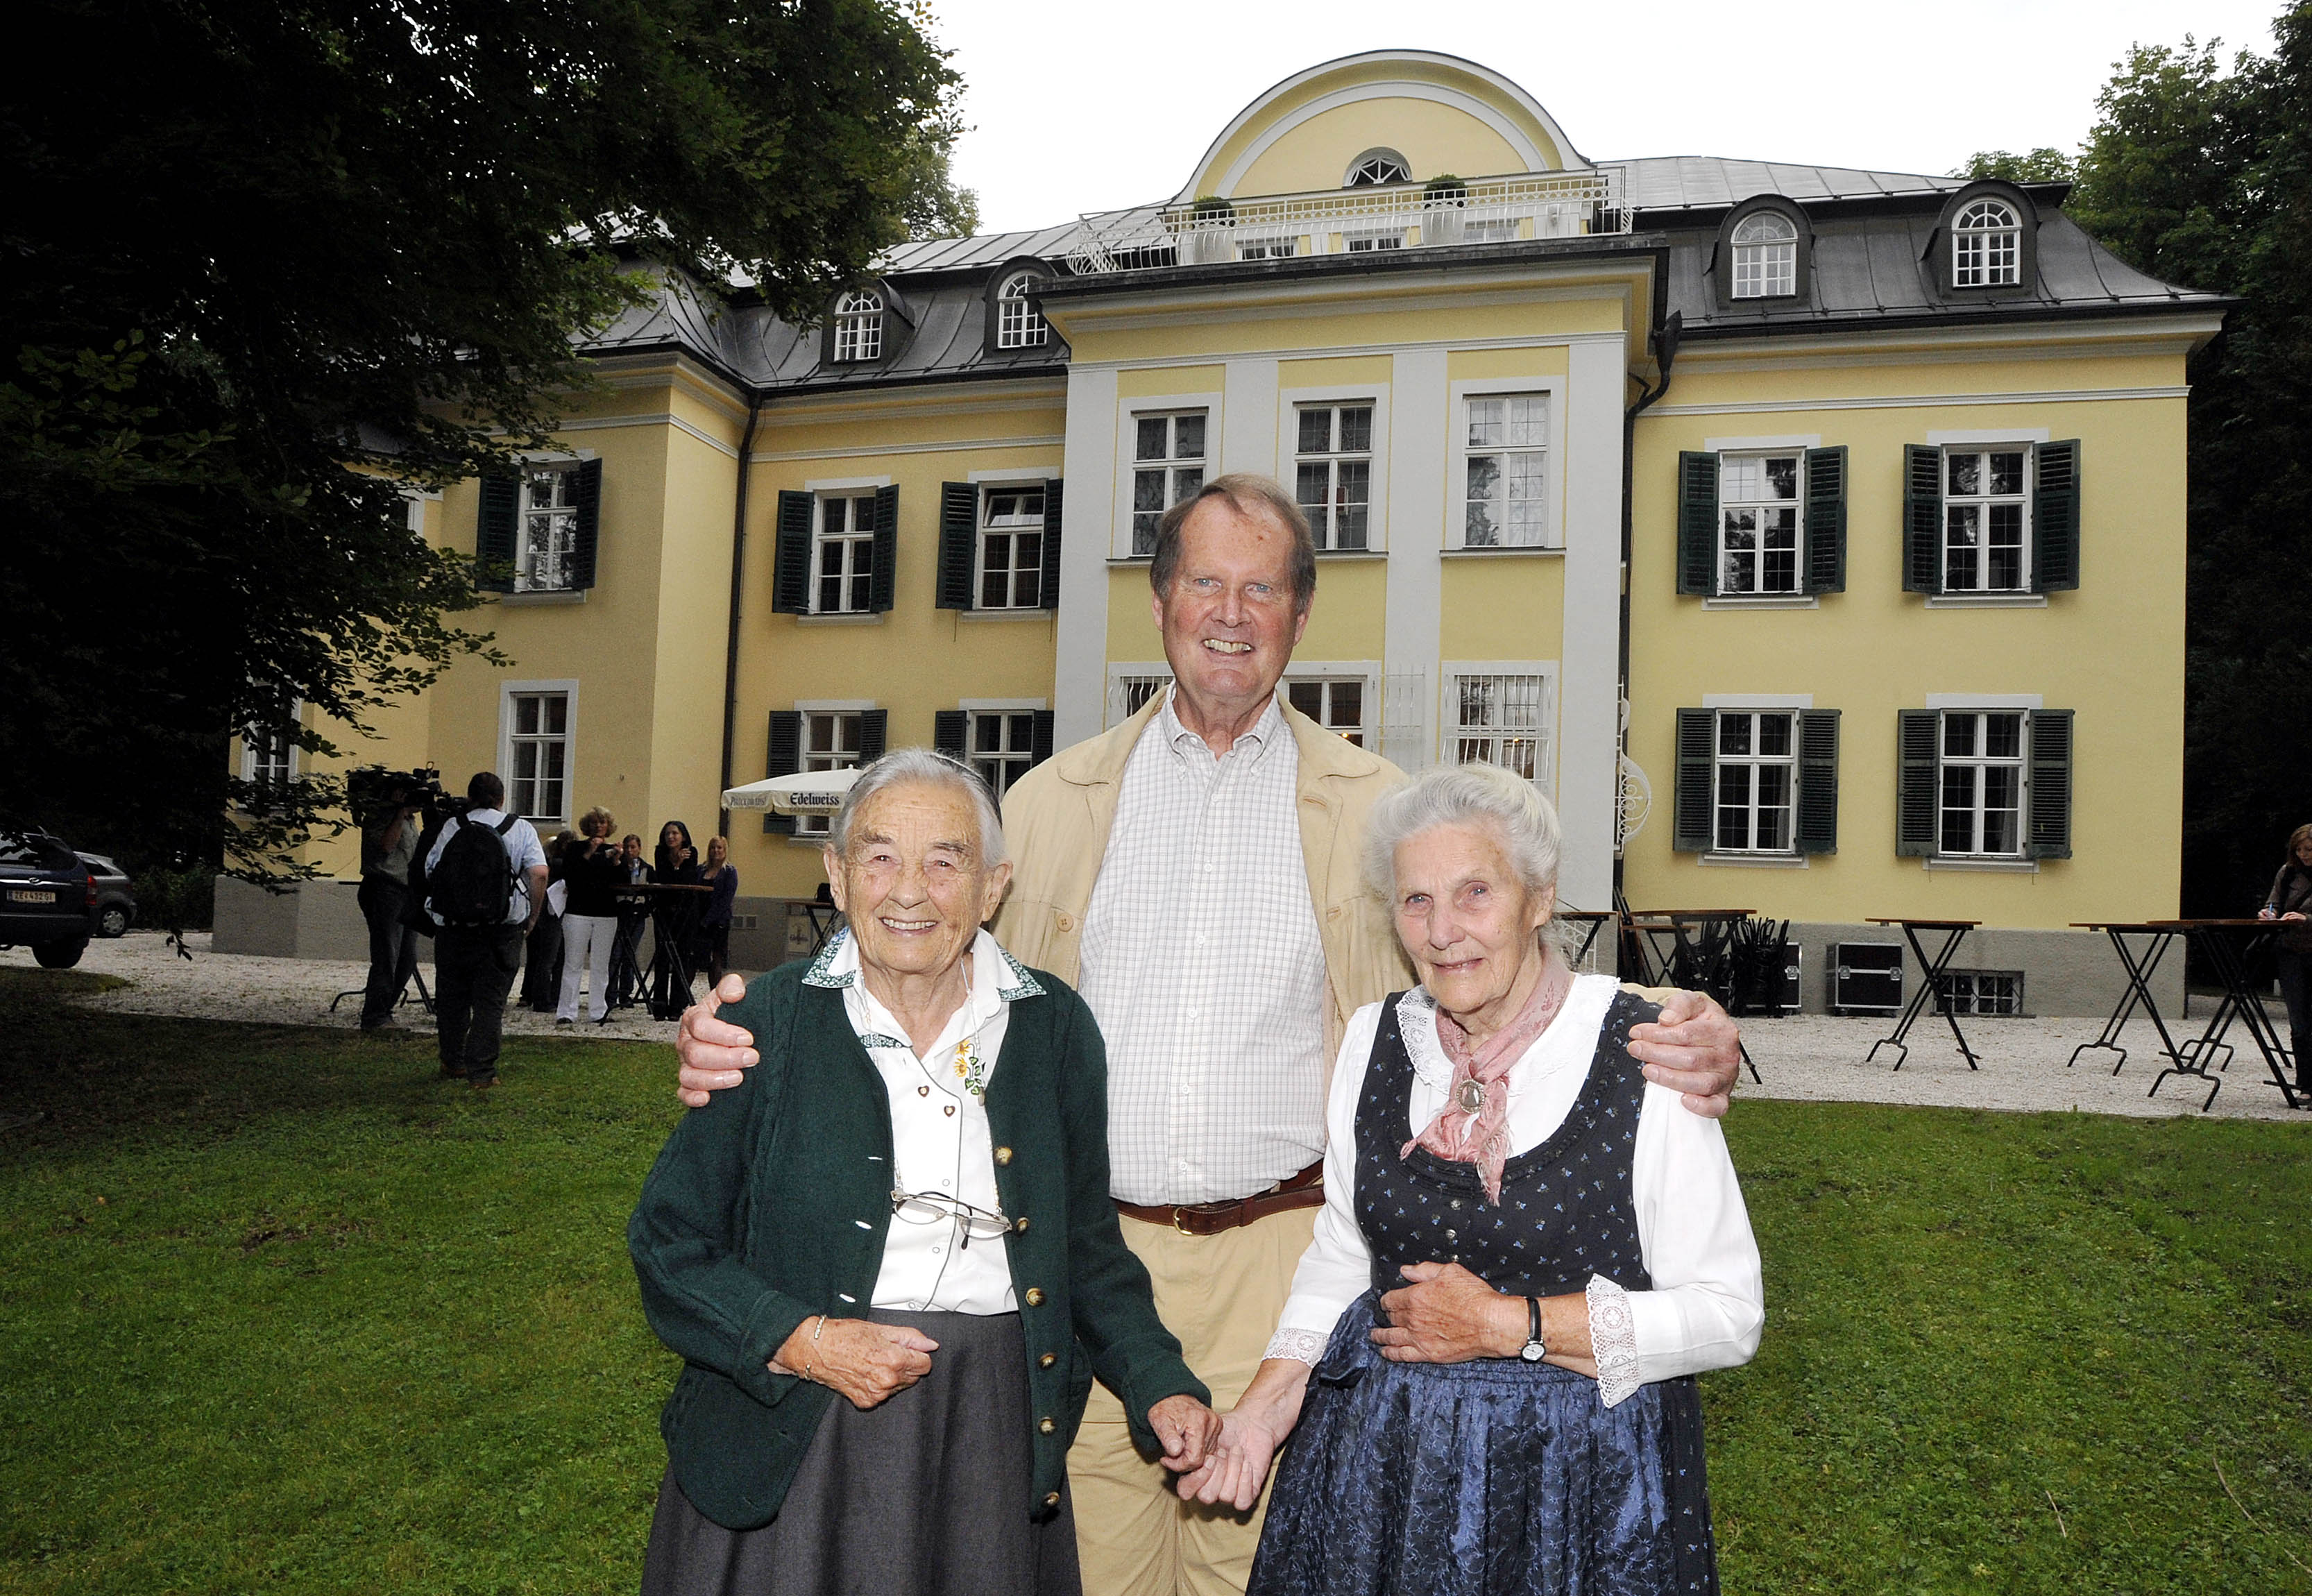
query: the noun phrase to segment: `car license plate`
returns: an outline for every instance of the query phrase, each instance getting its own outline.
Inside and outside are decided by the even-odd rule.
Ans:
[[[18,889],[13,889],[8,891],[8,901],[14,903],[37,904],[53,904],[57,900],[54,890],[42,890]]]

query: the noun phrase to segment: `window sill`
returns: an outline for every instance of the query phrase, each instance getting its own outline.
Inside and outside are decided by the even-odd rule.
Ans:
[[[887,616],[882,612],[795,615],[793,618],[799,626],[813,627],[868,626],[883,624]]]
[[[1974,594],[1941,594],[1927,596],[1924,602],[1927,609],[2036,609],[2048,607],[2047,595],[2034,593],[1977,593]]]
[[[952,611],[961,622],[984,622],[1050,621],[1055,613],[1053,609],[1042,608],[1016,608],[987,609],[971,609]]]
[[[1773,610],[1800,610],[1819,609],[1819,598],[1814,595],[1761,595],[1757,596],[1723,596],[1705,598],[1702,605],[1705,611]]]
[[[1383,548],[1362,549],[1317,549],[1314,556],[1320,561],[1385,560],[1388,552]]]
[[[1470,558],[1482,560],[1506,557],[1562,557],[1567,553],[1563,546],[1520,545],[1513,546],[1447,548],[1440,551],[1442,558]]]
[[[2027,858],[1984,857],[1979,858],[1931,856],[1922,861],[1923,868],[1930,871],[1949,871],[2027,874],[2036,874],[2040,869],[2038,860]]]
[[[1802,854],[1738,853],[1705,852],[1695,856],[1697,864],[1709,867],[1801,870],[1809,868],[1809,857]]]
[[[1109,557],[1107,563],[1111,566],[1147,566],[1152,563],[1152,555],[1144,555]]]
[[[570,589],[566,590],[537,590],[504,593],[499,596],[499,602],[504,606],[519,607],[578,605],[587,602],[589,589]]]

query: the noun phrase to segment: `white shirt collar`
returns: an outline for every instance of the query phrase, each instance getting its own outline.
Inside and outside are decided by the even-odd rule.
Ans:
[[[1274,694],[1256,723],[1232,742],[1231,753],[1244,753],[1248,762],[1258,763],[1286,732],[1278,697]],[[1185,758],[1194,751],[1188,745],[1209,751],[1209,746],[1199,734],[1188,730],[1179,719],[1175,710],[1177,686],[1168,687],[1163,705],[1157,717],[1157,729],[1167,748],[1178,757]]]
[[[983,928],[976,932],[967,957],[971,960],[969,992],[946,1030],[963,1035],[976,1030],[1002,1008],[1022,998],[1043,995],[1046,989]],[[852,1013],[863,1046],[907,1048],[902,1028],[859,978],[861,964],[856,941],[847,925],[830,938],[802,978],[805,985],[840,989],[860,1004]],[[856,1023],[863,1014],[865,1026]]]

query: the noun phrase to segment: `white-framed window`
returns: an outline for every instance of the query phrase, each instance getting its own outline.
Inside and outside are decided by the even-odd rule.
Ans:
[[[576,501],[577,461],[530,466],[524,470],[515,555],[514,586],[515,592],[563,592],[572,587],[572,559],[575,550],[579,519]]]
[[[812,555],[812,614],[866,613],[871,609],[874,535],[876,529],[876,497],[873,492],[861,493],[823,493],[818,499]]]
[[[1797,712],[1791,710],[1757,711],[1719,709],[1714,732],[1712,851],[1722,853],[1790,853],[1795,849],[1794,818],[1797,781]]]
[[[276,723],[254,724],[242,730],[241,774],[243,780],[258,788],[279,788],[296,777],[299,750],[293,738],[302,717],[302,702],[292,700],[282,721]]]
[[[1514,217],[1472,218],[1465,219],[1461,241],[1470,243],[1514,241],[1519,236],[1519,220]]]
[[[1030,300],[1035,280],[1033,273],[1021,272],[1006,280],[999,294],[997,346],[1002,349],[1033,347],[1044,346],[1049,335],[1047,322]]]
[[[1553,707],[1553,671],[1539,665],[1481,667],[1449,663],[1443,670],[1446,693],[1442,756],[1451,764],[1492,763],[1546,786],[1553,778],[1549,750]]]
[[[508,688],[506,698],[507,800],[511,811],[532,821],[566,820],[571,812],[568,802],[572,732],[571,693],[566,690]]]
[[[1797,228],[1789,217],[1776,211],[1765,210],[1751,214],[1736,225],[1730,241],[1733,258],[1732,297],[1738,299],[1787,296],[1796,293]]]
[[[854,709],[803,709],[801,713],[801,750],[799,769],[808,773],[854,768],[861,762],[864,712]],[[826,814],[807,814],[797,817],[796,836],[825,837],[828,834],[831,817]]]
[[[1405,232],[1401,227],[1350,232],[1344,235],[1344,251],[1350,253],[1396,250],[1405,248]]]
[[[2021,445],[1945,447],[1943,509],[1945,521],[1943,589],[1946,593],[2025,592],[2028,582],[2028,505],[2031,447]]]
[[[1954,1012],[1963,1015],[2019,1015],[2024,1012],[2023,998],[2024,972],[1971,969],[1947,970],[1948,999],[1937,1001],[1937,1013]]]
[[[1401,154],[1393,150],[1376,148],[1363,153],[1353,162],[1344,177],[1343,188],[1352,188],[1402,183],[1411,180],[1409,164]]]
[[[1042,590],[1045,511],[1045,491],[1040,485],[990,487],[982,491],[982,515],[978,553],[977,606],[980,609],[1037,609],[1046,606]]]
[[[1370,548],[1374,405],[1369,400],[1351,403],[1303,405],[1296,410],[1296,497],[1309,522],[1318,550],[1362,550]]]
[[[1241,261],[1294,258],[1298,253],[1298,235],[1280,235],[1263,238],[1241,238],[1238,243],[1238,256]]]
[[[1795,451],[1759,454],[1721,454],[1720,470],[1720,593],[1724,596],[1791,595],[1800,592],[1800,504],[1804,453]]]
[[[880,358],[882,346],[884,304],[880,294],[872,290],[860,289],[844,292],[836,301],[834,332],[834,359],[838,362],[863,362]]]
[[[1108,667],[1106,699],[1107,724],[1113,726],[1136,714],[1155,696],[1169,688],[1173,679],[1167,662],[1160,661],[1111,662]]]
[[[1200,491],[1205,479],[1208,411],[1199,409],[1135,415],[1132,512],[1132,555],[1136,557],[1153,554],[1160,519],[1167,509]]]
[[[1940,711],[1939,781],[1939,852],[1943,855],[2019,857],[2025,849],[2022,824],[2027,712],[1947,710]]]
[[[966,708],[966,759],[1001,799],[1033,763],[1037,712],[1033,709]]]
[[[1550,417],[1547,394],[1501,394],[1474,395],[1464,399],[1465,499],[1463,548],[1546,547],[1550,541],[1547,492]]]
[[[1369,746],[1365,713],[1370,696],[1365,678],[1302,677],[1288,677],[1284,689],[1288,703],[1295,709],[1359,748]]]
[[[2014,208],[1997,199],[1978,199],[1965,207],[1952,225],[1952,278],[1956,288],[2012,285],[2019,283],[2021,228]]]

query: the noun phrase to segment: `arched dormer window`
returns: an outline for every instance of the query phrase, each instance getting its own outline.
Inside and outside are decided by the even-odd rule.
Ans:
[[[2021,281],[2022,231],[2017,211],[2003,199],[1985,197],[1966,204],[1952,224],[1951,286],[1967,288],[2019,285]]]
[[[1731,237],[1732,269],[1731,294],[1736,300],[1793,296],[1797,291],[1798,229],[1790,218],[1778,211],[1762,209],[1745,217],[1734,227]]]
[[[878,360],[882,353],[884,303],[880,294],[872,289],[857,289],[845,292],[836,301],[834,321],[833,357],[838,364]]]
[[[1411,179],[1409,164],[1399,153],[1387,148],[1375,148],[1363,153],[1352,163],[1344,180],[1343,187],[1347,189],[1410,182]]]
[[[1035,275],[1022,271],[1006,279],[1000,289],[997,305],[996,346],[1000,349],[1038,347],[1048,341],[1048,327],[1030,298],[1035,287]]]

